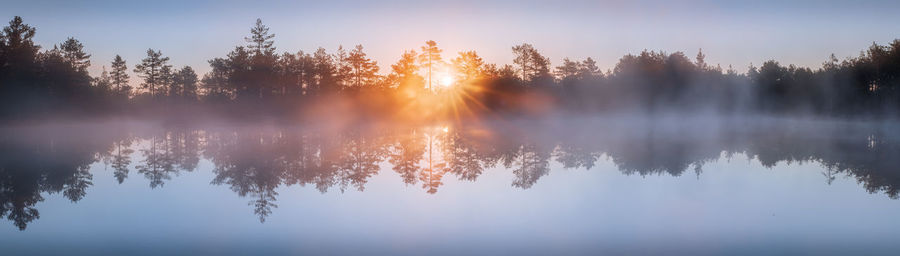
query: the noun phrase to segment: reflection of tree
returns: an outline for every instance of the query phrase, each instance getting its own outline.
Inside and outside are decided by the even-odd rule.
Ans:
[[[332,186],[336,183],[335,176],[340,155],[340,147],[339,142],[334,134],[317,136],[317,134],[309,134],[310,140],[314,141],[309,146],[304,149],[304,158],[307,163],[304,169],[297,170],[305,174],[301,175],[308,178],[303,179],[304,183],[309,183],[314,184],[319,191],[324,193]]]
[[[440,148],[442,146],[440,140],[446,137],[442,132],[433,128],[431,129],[427,129],[424,135],[427,146],[426,153],[425,166],[419,171],[419,180],[422,181],[422,187],[430,194],[436,193],[438,188],[443,184],[442,180],[443,176],[447,171],[447,163],[444,161],[443,156],[436,148]]]
[[[84,165],[76,168],[75,172],[70,176],[65,177],[64,185],[64,189],[63,193],[65,197],[74,202],[81,200],[86,194],[85,190],[92,185],[93,185],[92,181],[93,175],[89,171],[89,165]]]
[[[693,166],[698,171],[705,162],[716,159],[720,156],[721,149],[710,149],[691,138],[667,136],[661,136],[650,132],[643,136],[629,137],[627,143],[618,144],[608,150],[613,161],[623,173],[644,175],[666,173],[673,176],[679,176]]]
[[[90,165],[102,158],[118,134],[104,131],[98,131],[92,127],[66,127],[65,131],[45,127],[31,128],[23,130],[13,129],[1,129],[0,134],[0,218],[10,219],[21,231],[25,229],[29,223],[41,217],[36,204],[44,200],[43,193],[60,193],[66,198],[74,202],[81,200],[86,196],[86,191],[92,184],[93,175],[89,171]]]
[[[445,169],[446,165],[442,163],[438,164],[432,168],[423,168],[420,172],[419,176],[419,180],[422,181],[422,187],[430,194],[435,194],[439,187],[443,185],[442,179],[444,174],[446,173]]]
[[[114,147],[111,157],[111,164],[114,171],[114,176],[120,184],[128,177],[129,170],[128,168],[131,163],[131,154],[135,151],[131,149],[132,140],[130,139],[125,139],[115,142],[113,147]]]
[[[164,184],[164,180],[168,180],[171,179],[171,173],[175,172],[174,164],[168,142],[170,141],[165,138],[157,137],[149,138],[150,147],[140,150],[144,158],[141,165],[136,166],[138,173],[143,174],[146,179],[150,180],[150,187],[155,188]]]
[[[770,167],[782,161],[821,162],[829,171],[825,174],[829,182],[838,174],[845,173],[856,179],[871,192],[883,192],[895,198],[900,179],[890,171],[900,166],[891,156],[900,153],[893,140],[867,132],[850,133],[813,127],[802,129],[786,127],[732,128],[720,134],[696,130],[683,131],[666,128],[636,126],[605,130],[602,136],[588,132],[570,131],[565,134],[524,130],[517,132],[489,132],[487,137],[476,137],[462,129],[445,132],[431,128],[388,130],[373,132],[351,131],[323,133],[318,131],[236,132],[209,133],[205,138],[207,143],[205,156],[215,164],[216,179],[213,184],[229,184],[238,195],[256,198],[249,203],[254,206],[256,214],[263,219],[271,213],[277,195],[276,188],[281,184],[314,184],[319,191],[325,192],[331,187],[363,189],[370,178],[378,173],[382,161],[386,159],[407,185],[421,181],[426,193],[435,193],[443,185],[442,178],[448,171],[463,180],[475,180],[485,169],[498,163],[511,170],[514,176],[512,186],[527,189],[550,172],[549,162],[552,157],[566,168],[592,168],[602,155],[607,155],[623,174],[663,174],[677,176],[691,169],[698,174],[705,163],[740,152]]]
[[[278,145],[284,137],[279,134],[266,134],[253,132],[251,133],[223,133],[211,135],[207,139],[207,156],[215,165],[213,172],[217,175],[211,183],[217,185],[226,184],[241,197],[249,196],[256,199],[250,202],[261,222],[272,212],[272,208],[278,208],[274,202],[278,193],[274,190],[281,184],[285,169],[284,156]]]
[[[172,153],[178,168],[182,170],[189,171],[195,170],[200,158],[200,136],[198,131],[180,131],[178,132],[174,132],[170,135],[173,147],[172,148]]]
[[[834,131],[841,134],[832,134],[828,147],[815,145],[815,151],[812,156],[829,169],[833,169],[853,177],[871,193],[883,193],[894,199],[900,198],[900,159],[896,156],[900,156],[900,145],[897,137],[891,138],[882,131],[875,131],[870,133],[860,132]]]
[[[681,175],[692,167],[698,175],[704,163],[736,154],[743,154],[769,168],[788,161],[821,164],[824,168],[825,183],[844,176],[854,179],[870,193],[883,193],[892,198],[898,198],[900,183],[900,143],[892,130],[875,126],[847,127],[836,125],[770,125],[757,127],[723,126],[717,134],[703,130],[645,126],[605,127],[602,135],[595,134],[596,128],[580,130],[577,126],[564,132],[524,128],[513,131],[489,126],[484,127],[451,129],[429,128],[332,131],[276,129],[226,129],[200,132],[174,128],[135,139],[118,133],[76,130],[63,133],[53,130],[0,132],[0,217],[7,218],[22,230],[40,216],[35,205],[44,199],[44,193],[59,193],[74,202],[84,198],[93,178],[89,166],[101,158],[114,169],[113,176],[120,182],[127,178],[131,155],[137,149],[139,155],[137,171],[149,180],[152,188],[161,186],[180,172],[195,170],[201,157],[213,162],[214,185],[226,185],[239,196],[249,198],[249,204],[262,222],[277,208],[278,188],[283,184],[313,185],[323,193],[336,186],[342,191],[350,187],[362,191],[386,159],[407,185],[421,181],[426,193],[436,193],[443,184],[442,179],[449,171],[463,180],[474,181],[489,167],[502,166],[513,172],[513,187],[528,189],[550,172],[549,164],[551,157],[565,168],[592,168],[601,156],[606,156],[626,175]],[[81,136],[59,136],[75,132]]]
[[[378,173],[379,169],[378,163],[383,160],[387,152],[383,144],[379,144],[379,138],[375,137],[361,135],[356,132],[351,132],[347,135],[342,137],[341,152],[338,164],[338,180],[342,191],[351,185],[360,191],[364,191],[364,187],[370,177]]]
[[[512,186],[528,189],[532,186],[543,176],[549,174],[549,151],[543,149],[533,144],[526,144],[520,146],[514,155],[505,158],[503,163],[506,168],[514,168],[512,171],[515,176]]]
[[[564,168],[583,168],[589,170],[594,166],[596,162],[602,154],[599,152],[588,150],[587,148],[574,144],[561,144],[557,150],[554,153],[556,160],[562,164]]]
[[[172,131],[174,132],[166,132],[158,136],[154,136],[148,139],[149,147],[140,150],[144,158],[141,165],[136,166],[137,171],[150,181],[150,187],[155,188],[164,185],[165,181],[171,179],[173,175],[178,175],[180,171],[193,171],[196,167],[199,160],[199,138],[196,132]]]
[[[447,168],[462,180],[475,181],[483,172],[486,164],[484,160],[480,157],[474,144],[460,131],[453,130],[444,137],[446,138],[443,147],[443,155],[447,162]]]
[[[419,164],[422,160],[424,158],[426,146],[423,140],[414,129],[410,134],[400,134],[393,148],[389,161],[393,165],[392,169],[402,177],[404,183],[409,184],[415,184],[417,181],[417,174],[420,168]]]

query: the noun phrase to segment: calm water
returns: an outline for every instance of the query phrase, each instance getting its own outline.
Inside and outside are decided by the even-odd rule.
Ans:
[[[1,128],[0,140],[0,255],[79,254],[494,254],[838,254],[895,255],[900,249],[900,199],[900,127],[893,123],[762,120],[656,120],[619,118],[560,122],[500,122],[476,125],[372,126],[343,129],[298,126],[222,125],[165,126],[127,123],[34,125]]]

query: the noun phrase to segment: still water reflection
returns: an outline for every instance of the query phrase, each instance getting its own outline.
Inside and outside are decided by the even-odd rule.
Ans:
[[[224,242],[169,241],[164,234],[184,232],[184,224],[195,230],[188,233],[207,236],[222,232],[249,232],[263,243],[228,246],[259,252],[264,244],[273,252],[406,253],[539,253],[545,250],[590,253],[601,251],[636,253],[682,252],[699,253],[744,252],[749,253],[850,252],[865,248],[869,252],[882,253],[899,248],[883,240],[900,234],[893,218],[899,214],[898,189],[900,182],[900,135],[895,124],[825,121],[743,120],[652,121],[633,119],[615,119],[548,123],[510,122],[462,126],[443,125],[358,127],[353,129],[331,129],[294,126],[156,126],[132,124],[19,126],[4,128],[0,139],[0,214],[10,225],[0,233],[0,248],[52,254],[54,249],[36,246],[51,239],[67,239],[76,233],[97,235],[99,240],[126,242],[118,247],[82,246],[86,252],[116,252],[146,244],[169,244],[153,247],[209,252],[210,245]],[[315,233],[340,234],[340,240],[357,246],[336,246],[338,240],[323,234],[320,246],[302,245],[283,240],[286,233],[307,239]],[[182,223],[143,229],[131,239],[116,237],[142,225],[138,221]],[[202,202],[243,200],[243,211]],[[71,202],[87,201],[95,195],[103,201],[90,203],[92,210]],[[356,207],[339,204],[355,197],[368,201]],[[251,216],[261,223],[249,226],[236,223]],[[833,205],[825,207],[803,203],[808,198]],[[231,190],[231,196],[201,192]],[[475,221],[459,224],[458,219],[468,219],[477,211]],[[44,216],[54,219],[50,225],[39,226]],[[286,228],[303,224],[305,233]],[[192,214],[179,221],[178,211]],[[845,242],[842,246],[824,243],[832,240]],[[464,243],[472,246],[454,247],[450,243]],[[523,235],[538,231],[544,235]],[[277,224],[266,221],[275,216]]]

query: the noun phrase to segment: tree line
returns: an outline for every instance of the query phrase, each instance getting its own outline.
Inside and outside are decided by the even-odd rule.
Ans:
[[[488,64],[474,51],[461,52],[447,60],[435,41],[427,41],[419,50],[406,50],[386,72],[381,71],[377,62],[368,57],[362,44],[348,49],[340,47],[333,53],[321,47],[312,52],[277,53],[273,34],[258,18],[243,46],[237,46],[224,56],[208,60],[210,71],[200,77],[191,66],[173,67],[161,50],[147,49],[145,57],[131,67],[125,59],[117,55],[98,77],[92,77],[87,70],[92,63],[81,42],[72,38],[46,49],[34,43],[35,29],[17,16],[13,18],[0,35],[0,119],[28,119],[36,116],[156,113],[192,113],[192,109],[215,109],[226,114],[249,113],[287,114],[308,113],[308,109],[336,109],[327,105],[341,99],[354,110],[372,114],[394,113],[416,109],[408,115],[421,115],[426,112],[436,115],[532,114],[558,110],[576,113],[611,112],[624,110],[651,113],[670,111],[723,113],[812,114],[838,116],[896,116],[900,101],[900,39],[885,45],[873,44],[856,57],[838,60],[833,54],[817,69],[787,65],[771,60],[742,72],[707,63],[702,49],[693,59],[681,52],[669,53],[648,50],[623,56],[611,70],[602,71],[591,57],[581,60],[564,59],[556,66],[529,43],[511,47],[515,57],[509,65]],[[138,77],[129,77],[131,70]]]

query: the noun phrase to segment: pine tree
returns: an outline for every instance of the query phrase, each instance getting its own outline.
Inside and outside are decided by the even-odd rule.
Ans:
[[[391,65],[392,72],[389,76],[389,78],[396,86],[398,90],[414,92],[424,89],[424,79],[416,73],[420,68],[417,64],[418,54],[414,51],[410,50],[403,53],[400,59],[395,64]]]
[[[529,50],[534,48],[529,44],[524,44],[512,47],[513,52],[515,56],[513,62],[521,67],[521,78],[524,82],[528,79],[531,61],[530,60],[531,55],[529,54]]]
[[[126,72],[127,72],[127,66],[125,60],[117,54],[112,62],[111,67],[110,78],[112,86],[114,86],[116,91],[121,94],[126,95],[130,94],[131,88],[128,84],[129,76]]]
[[[696,57],[696,66],[701,70],[706,70],[708,69],[708,65],[705,61],[705,54],[703,54],[702,49],[703,48],[699,49],[698,53]]]
[[[228,99],[231,97],[234,87],[232,87],[229,80],[230,80],[229,64],[227,59],[223,58],[215,58],[208,61],[211,70],[204,75],[201,83],[205,92],[205,96],[207,99],[222,100]]]
[[[3,30],[0,34],[0,64],[0,71],[7,71],[6,74],[0,73],[0,75],[24,75],[20,73],[26,71],[34,65],[40,46],[35,45],[33,41],[36,32],[35,28],[23,23],[22,17],[15,16]]]
[[[335,53],[333,58],[334,64],[334,78],[337,85],[340,89],[348,88],[350,83],[350,79],[352,68],[349,62],[349,55],[345,49],[340,45]]]
[[[479,57],[475,51],[467,51],[463,52],[459,52],[459,56],[451,61],[452,62],[458,76],[458,79],[462,81],[466,81],[479,78],[483,74],[483,70],[484,62],[481,57]]]
[[[563,81],[568,80],[574,78],[578,75],[579,69],[579,63],[571,60],[568,58],[564,58],[562,65],[556,67],[556,75],[558,79]]]
[[[355,89],[360,89],[367,84],[371,85],[376,79],[379,68],[376,62],[366,57],[366,55],[363,51],[363,45],[357,45],[350,53],[348,56],[347,61],[351,69],[351,76],[352,76]]]
[[[195,71],[189,66],[185,66],[180,70],[175,72],[173,75],[172,83],[177,95],[187,100],[195,100],[197,96],[197,89],[198,77]]]
[[[160,83],[159,85],[161,89],[163,89],[164,96],[171,97],[169,98],[174,98],[180,94],[179,88],[177,88],[174,82],[175,74],[176,76],[176,71],[172,69],[172,65],[163,66],[160,70]]]
[[[596,63],[596,61],[589,57],[580,63],[579,67],[578,76],[582,78],[583,79],[600,75],[601,73],[599,68]]]
[[[549,67],[550,63],[549,59],[541,55],[532,45],[526,43],[512,47],[513,52],[516,57],[513,62],[521,67],[520,71],[522,80],[525,81],[532,81],[537,78],[549,76]]]
[[[163,57],[161,51],[155,51],[152,49],[148,49],[146,58],[142,59],[142,63],[135,66],[134,72],[138,73],[140,77],[144,79],[142,87],[149,90],[151,96],[156,96],[156,86],[164,86],[167,79],[165,71],[170,69],[172,65],[168,65],[169,57]]]
[[[419,68],[419,67],[416,63],[418,54],[414,51],[410,50],[403,53],[400,59],[396,64],[391,65],[392,71],[397,77],[403,79],[415,75]]]
[[[90,65],[90,55],[84,52],[82,44],[77,40],[71,37],[59,45],[59,50],[60,49],[65,60],[78,72],[87,72],[87,69]]]
[[[428,89],[433,89],[432,83],[434,79],[433,76],[433,72],[434,68],[442,63],[441,54],[442,50],[437,47],[435,41],[431,40],[426,41],[426,45],[421,47],[422,51],[421,55],[419,57],[419,62],[421,63],[421,67],[426,69],[426,76],[427,84]]]
[[[100,76],[94,79],[94,87],[105,93],[111,91],[112,86],[111,85],[111,79],[109,75],[104,65],[103,69],[102,67],[102,72]]]
[[[274,53],[275,49],[273,46],[274,42],[272,40],[275,36],[275,34],[268,34],[269,28],[262,23],[261,19],[257,19],[255,25],[251,29],[251,37],[245,37],[245,40],[249,43],[248,48],[253,52],[258,55],[263,54],[270,54]]]
[[[318,95],[324,92],[331,93],[337,91],[339,86],[336,81],[336,69],[333,56],[327,53],[325,49],[320,47],[313,55],[314,74],[315,82],[314,90]]]

